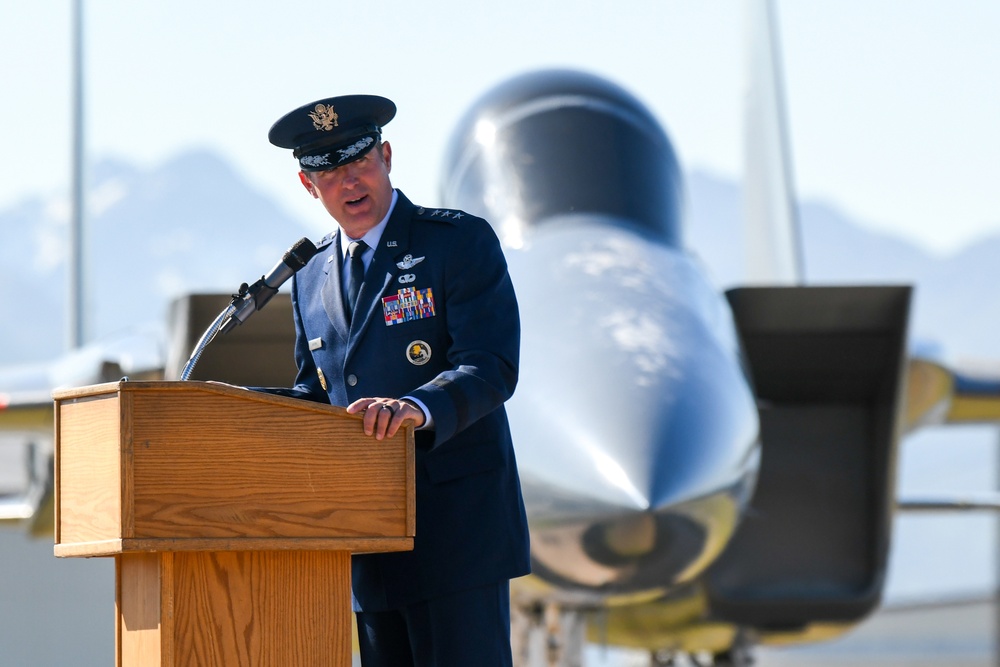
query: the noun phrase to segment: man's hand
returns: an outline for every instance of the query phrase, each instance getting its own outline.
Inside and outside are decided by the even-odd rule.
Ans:
[[[418,428],[424,424],[425,418],[422,410],[411,402],[403,400],[379,397],[359,399],[350,404],[346,409],[349,414],[364,413],[363,425],[366,435],[374,435],[377,440],[393,436],[407,421],[412,422],[414,427]]]

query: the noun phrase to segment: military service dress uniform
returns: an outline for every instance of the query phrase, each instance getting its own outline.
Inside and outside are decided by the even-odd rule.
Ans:
[[[357,556],[352,560],[356,610],[385,609],[528,573],[527,528],[504,401],[513,393],[517,377],[519,329],[517,307],[503,256],[493,231],[484,220],[460,212],[416,207],[400,194],[365,276],[354,314],[349,324],[342,297],[339,232],[321,241],[319,253],[295,276],[291,292],[296,331],[297,381],[290,395],[346,406],[358,398],[373,396],[412,396],[427,406],[435,427],[416,431],[416,534],[414,551]]]

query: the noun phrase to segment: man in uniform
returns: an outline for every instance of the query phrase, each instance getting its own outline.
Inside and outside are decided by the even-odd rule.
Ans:
[[[460,211],[417,207],[391,185],[392,146],[381,139],[381,128],[395,116],[395,104],[381,96],[353,95],[316,101],[286,114],[270,129],[269,140],[278,147],[293,149],[303,186],[332,215],[338,227],[318,244],[319,252],[294,278],[291,294],[296,332],[295,356],[298,369],[295,387],[280,393],[347,407],[349,413],[364,413],[363,429],[377,441],[391,436],[408,421],[416,427],[416,534],[413,551],[355,556],[352,560],[352,583],[362,662],[365,667],[483,667],[511,665],[509,579],[529,572],[527,524],[504,402],[513,394],[518,374],[519,318],[514,292],[496,235],[486,221]]]

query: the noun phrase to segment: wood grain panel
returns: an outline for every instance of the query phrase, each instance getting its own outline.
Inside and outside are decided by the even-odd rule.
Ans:
[[[363,434],[361,420],[340,408],[201,382],[122,382],[55,392],[57,419],[57,507],[59,526],[57,556],[110,555],[132,545],[143,552],[166,544],[157,540],[219,540],[215,545],[193,544],[192,550],[286,549],[295,547],[268,544],[272,540],[334,540],[304,548],[370,551],[407,549],[415,532],[413,446],[413,428],[407,428],[390,440],[378,441]],[[177,543],[169,549],[188,549]]]
[[[176,394],[145,392],[136,394],[132,433],[135,498],[135,537],[303,537],[399,536],[407,534],[407,448],[404,434],[381,442],[363,435],[360,419],[336,418],[330,413],[283,409],[259,401],[235,402],[232,396],[210,393]],[[379,448],[379,457],[371,456],[373,447]]]
[[[149,666],[167,664],[162,662],[161,605],[162,586],[161,571],[161,560],[165,557],[171,559],[171,555],[150,554],[126,554],[119,557],[117,570],[118,582],[118,629],[120,658],[122,667],[137,666]]]
[[[58,406],[60,431],[57,435],[57,459],[59,484],[59,540],[63,543],[99,541],[121,537],[121,469],[119,455],[119,406],[113,395],[109,398],[85,399],[62,403]]]
[[[333,667],[349,667],[351,658],[351,613],[349,604],[350,570],[349,554],[345,552],[219,552],[217,553],[174,553],[175,664],[184,666],[219,665],[246,667],[294,665],[329,665]]]

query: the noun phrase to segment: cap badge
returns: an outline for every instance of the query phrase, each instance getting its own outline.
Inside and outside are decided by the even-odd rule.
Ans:
[[[338,117],[332,105],[328,106],[324,104],[317,104],[313,112],[308,114],[313,121],[314,128],[317,130],[329,131],[338,126]]]
[[[424,341],[420,340],[414,340],[407,346],[406,355],[409,362],[419,366],[428,363],[431,357],[432,353],[430,346]]]
[[[425,257],[414,258],[411,254],[408,254],[403,257],[402,261],[396,263],[397,267],[404,270],[408,270],[423,261]]]

